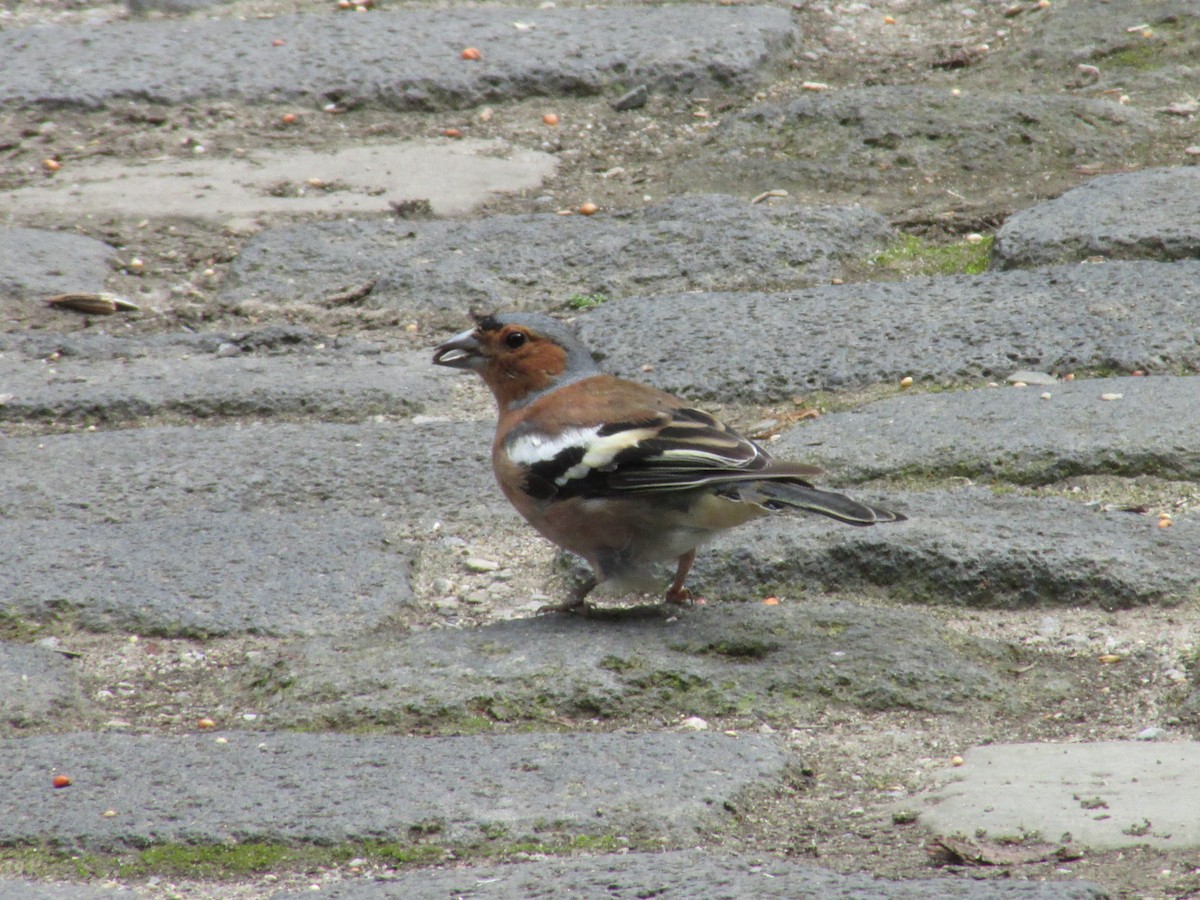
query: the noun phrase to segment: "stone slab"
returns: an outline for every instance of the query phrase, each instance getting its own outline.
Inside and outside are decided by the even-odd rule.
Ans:
[[[0,316],[6,315],[20,303],[39,301],[58,294],[70,292],[92,292],[102,290],[115,250],[101,241],[70,233],[18,227],[0,227]]]
[[[676,614],[655,606],[598,609],[589,617],[562,615],[536,616],[469,629],[446,629],[352,640],[316,640],[263,663],[246,677],[265,691],[263,713],[278,727],[351,729],[367,722],[407,728],[431,720],[449,727],[469,727],[481,717],[511,724],[593,718],[670,720],[693,716],[756,715],[769,722],[792,722],[835,704],[873,710],[917,709],[948,713],[971,707],[1020,706],[1030,695],[1043,699],[1070,689],[1047,667],[1018,685],[1006,674],[1013,664],[1008,647],[951,633],[921,613],[806,600],[766,608],[756,595],[751,602],[714,602]]]
[[[821,465],[841,484],[881,477],[959,476],[1023,484],[1045,484],[1081,474],[1150,475],[1171,479],[1200,480],[1200,377],[1159,376],[1089,379],[1022,388],[1007,387],[899,396],[799,424],[770,444],[772,455]]]
[[[1162,124],[1150,113],[1117,103],[1115,98],[1094,98],[1042,92],[1014,93],[956,82],[938,86],[878,85],[806,92],[794,99],[760,103],[727,115],[713,131],[708,152],[673,168],[667,190],[685,192],[689,184],[719,181],[726,189],[754,193],[765,186],[838,203],[862,199],[886,215],[921,220],[933,209],[974,210],[1025,204],[1057,184],[1067,186],[1078,181],[1078,174],[1060,175],[1064,156],[1101,167],[1120,167],[1147,150]],[[911,191],[896,191],[896,185],[906,185]]]
[[[54,650],[44,647],[0,641],[0,734],[35,727],[52,725],[79,713],[83,698],[72,661]],[[0,612],[0,622],[10,611],[6,605]]]
[[[1090,258],[1175,260],[1200,258],[1200,167],[1175,167],[1101,176],[1054,199],[1013,213],[997,232],[992,257],[1003,268],[1052,265],[1083,261]]]
[[[374,898],[413,900],[443,900],[450,897],[475,898],[490,900],[527,900],[532,897],[572,896],[618,900],[643,900],[650,897],[683,897],[699,900],[731,900],[735,898],[782,898],[789,900],[1038,900],[1102,900],[1109,895],[1095,884],[1075,881],[1039,882],[937,878],[896,881],[859,874],[845,874],[771,858],[736,856],[704,850],[677,851],[550,859],[514,864],[457,867],[433,871],[406,871],[390,882],[344,882],[322,887],[321,895],[343,900],[370,900]],[[272,895],[273,900],[299,896],[299,892],[287,891]]]
[[[1200,785],[1195,776],[1200,767],[1200,742],[1122,742],[1112,741],[1075,744],[1000,744],[974,748],[963,754],[964,766],[943,772],[944,785],[925,797],[920,822],[939,833],[973,835],[981,828],[993,839],[1037,831],[1049,842],[1069,833],[1073,844],[1098,852],[1146,845],[1159,850],[1180,850],[1200,847]]]
[[[884,589],[890,597],[914,602],[1007,609],[1094,605],[1107,610],[1149,605],[1170,606],[1200,598],[1200,573],[1195,564],[1195,548],[1200,542],[1200,518],[1178,518],[1172,528],[1159,528],[1155,517],[1103,511],[1066,500],[997,494],[985,488],[874,494],[862,498],[906,513],[909,521],[866,528],[848,528],[818,516],[772,518],[724,534],[698,555],[693,586],[716,598],[759,597],[774,594],[793,597],[806,590]]]
[[[463,215],[494,195],[535,188],[556,169],[556,159],[545,152],[515,148],[500,141],[442,139],[362,144],[326,152],[311,150],[255,150],[233,158],[162,159],[139,163],[102,160],[72,162],[46,181],[0,194],[0,200],[12,216],[43,214],[77,215],[81,208],[94,215],[123,215],[133,218],[182,216],[243,229],[263,216],[387,214],[391,203],[415,199],[429,200],[431,211],[439,215]],[[342,274],[342,286],[365,281],[362,257]],[[316,179],[330,189],[312,186],[310,179]]]
[[[51,841],[64,848],[123,850],[164,842],[213,843],[262,841],[329,844],[378,839],[405,841],[424,831],[440,843],[478,842],[499,827],[515,840],[529,835],[546,842],[556,835],[636,833],[686,841],[750,785],[777,781],[789,760],[781,742],[768,736],[708,734],[539,734],[437,738],[232,732],[222,735],[153,736],[83,733],[0,740],[0,790],[9,811],[0,821],[0,843]],[[73,781],[68,789],[54,790],[49,783],[55,772],[69,773]]]
[[[206,344],[166,345],[135,340],[114,341],[106,358],[66,353],[53,361],[0,352],[0,421],[75,423],[115,425],[157,416],[185,417],[191,421],[228,417],[318,416],[326,420],[362,420],[376,415],[410,416],[424,411],[430,403],[444,400],[452,382],[430,376],[427,351],[388,353],[303,347],[285,354],[256,353],[251,338],[215,339]]]
[[[17,529],[19,520],[42,519],[96,523],[127,522],[199,513],[253,513],[290,512],[307,515],[315,522],[321,515],[375,516],[406,522],[432,523],[442,518],[516,516],[497,488],[490,467],[491,423],[428,422],[420,425],[369,422],[361,424],[256,424],[211,428],[165,427],[7,438],[0,445],[0,515]]]
[[[827,283],[847,258],[858,259],[884,246],[896,234],[881,216],[864,208],[753,204],[744,199],[718,195],[689,195],[637,210],[564,217],[555,214],[499,215],[468,222],[421,221],[325,222],[270,229],[250,240],[231,266],[222,294],[229,303],[251,298],[280,303],[309,302],[367,274],[378,281],[368,303],[414,310],[438,309],[464,316],[469,305],[497,309],[515,306],[562,307],[572,295],[612,297],[689,290],[742,290]],[[364,260],[363,244],[373,247],[373,257]]]
[[[837,285],[780,293],[699,293],[623,298],[579,317],[579,331],[586,344],[605,353],[608,370],[693,398],[767,402],[786,400],[807,390],[847,388],[912,377],[941,384],[981,378],[1001,380],[1019,367],[1061,372],[1101,368],[1118,371],[1200,371],[1200,347],[1193,338],[1200,328],[1200,260],[1168,263],[1128,262],[910,280],[904,282]]]
[[[344,106],[368,105],[397,110],[460,108],[527,97],[612,92],[616,95],[641,82],[656,91],[687,93],[755,82],[759,70],[790,46],[794,27],[787,9],[749,6],[722,8],[702,4],[640,9],[635,17],[623,9],[452,8],[373,11],[368,15],[281,15],[268,20],[225,19],[112,23],[98,29],[44,26],[0,32],[0,58],[6,59],[6,76],[0,88],[0,105],[37,104],[97,107],[123,99],[175,104],[201,99],[229,98],[259,103],[304,102],[320,108],[332,99]],[[483,59],[471,63],[459,57],[465,46],[479,47]]]
[[[3,612],[43,622],[64,619],[89,630],[170,636],[200,637],[240,633],[291,635],[343,633],[376,627],[390,620],[414,599],[408,583],[408,562],[400,549],[389,547],[385,528],[379,520],[341,515],[201,511],[103,524],[56,520],[0,520],[0,567],[7,575]]]

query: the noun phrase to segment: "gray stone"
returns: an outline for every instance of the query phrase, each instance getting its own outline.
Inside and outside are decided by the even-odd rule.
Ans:
[[[153,843],[303,842],[324,844],[377,839],[419,842],[424,834],[441,844],[476,843],[499,830],[514,840],[550,840],[584,834],[637,834],[669,840],[695,840],[696,831],[722,816],[722,807],[750,785],[778,781],[789,759],[779,740],[756,735],[666,734],[538,734],[442,738],[238,732],[176,736],[79,733],[0,740],[0,790],[9,811],[0,820],[0,843],[53,842],[59,847],[104,850],[137,849]],[[68,772],[73,780],[71,788],[50,792],[47,772]],[[98,815],[111,808],[114,818]]]
[[[0,734],[57,723],[80,714],[82,706],[82,694],[75,675],[75,667],[71,660],[51,649],[0,641]],[[13,613],[7,603],[0,617],[9,618]]]
[[[233,263],[223,293],[229,302],[252,298],[282,303],[311,301],[358,277],[377,278],[370,302],[409,310],[454,312],[456,326],[471,304],[492,309],[533,304],[561,306],[572,295],[603,295],[599,300],[636,293],[694,290],[742,290],[766,284],[787,287],[827,280],[846,258],[858,258],[882,247],[895,233],[878,214],[861,208],[810,208],[758,205],[724,195],[685,196],[632,212],[587,217],[544,214],[491,216],[477,221],[328,222],[271,229],[251,240]],[[375,248],[369,272],[363,270],[363,241]]]
[[[627,92],[617,99],[611,104],[616,111],[626,111],[640,108],[645,105],[648,99],[648,90],[646,85],[641,84]]]
[[[1012,609],[1092,605],[1110,610],[1152,604],[1175,605],[1200,596],[1200,573],[1195,564],[1195,548],[1200,541],[1200,520],[1179,518],[1171,528],[1161,529],[1153,518],[1121,512],[1106,513],[1061,499],[997,495],[984,488],[872,495],[861,498],[906,513],[910,521],[853,529],[816,516],[775,518],[728,532],[699,554],[692,586],[713,598],[761,597],[771,594],[787,597],[811,590],[885,589],[890,597],[915,602]]]
[[[598,608],[591,616],[545,615],[469,629],[447,629],[347,641],[315,639],[246,675],[266,693],[263,706],[274,722],[291,727],[353,728],[367,722],[400,727],[433,720],[448,728],[468,726],[482,716],[510,724],[561,718],[666,719],[755,714],[767,720],[811,715],[833,703],[875,710],[918,709],[949,713],[960,709],[1020,705],[1025,690],[1043,697],[1066,690],[1048,667],[1017,687],[1004,673],[1013,663],[1008,650],[997,643],[955,636],[922,614],[839,603],[790,601],[770,608],[758,603],[714,603],[673,615],[658,607]]]
[[[109,274],[111,260],[115,252],[112,247],[97,240],[72,233],[15,227],[0,227],[0,316],[8,315],[20,305],[43,301],[53,295],[71,292],[97,292],[103,289],[105,277]]]
[[[372,900],[379,897],[400,900],[442,900],[453,897],[505,900],[568,896],[630,900],[653,897],[684,897],[699,900],[728,900],[732,898],[786,898],[790,900],[1102,900],[1110,895],[1092,883],[1075,881],[1037,882],[1017,880],[923,879],[905,881],[885,880],[862,874],[844,874],[765,856],[737,856],[705,850],[677,851],[549,859],[515,864],[463,866],[430,871],[404,871],[394,882],[360,881],[322,885],[321,896],[344,900]],[[275,900],[301,895],[289,890],[271,896]]]
[[[388,547],[384,529],[377,520],[325,514],[287,515],[203,511],[106,524],[38,520],[0,521],[0,564],[9,585],[5,613],[40,621],[66,618],[89,630],[177,636],[205,636],[244,633],[279,635],[343,633],[375,627],[392,619],[412,599],[405,556]]]
[[[36,882],[0,877],[0,895],[7,900],[114,900],[127,900],[131,895],[125,885],[115,883],[93,884],[50,883],[43,881]]]
[[[763,103],[725,117],[715,131],[706,152],[673,169],[669,189],[680,192],[717,180],[729,189],[754,193],[766,187],[786,189],[799,196],[828,198],[827,202],[867,201],[885,215],[917,218],[928,209],[943,209],[948,188],[961,198],[955,208],[1006,206],[1073,183],[1079,176],[1049,174],[1062,172],[1064,156],[1094,165],[1120,166],[1147,148],[1160,126],[1151,115],[1110,100],[969,88],[954,95],[947,87],[916,87],[906,84],[811,92],[791,101]],[[913,194],[883,189],[899,178],[914,183]]]
[[[820,287],[784,293],[700,293],[630,298],[609,303],[579,319],[579,331],[588,346],[605,351],[608,370],[693,398],[769,402],[787,399],[805,390],[842,388],[898,380],[907,375],[940,383],[982,378],[1002,379],[1018,367],[1060,372],[1100,367],[1118,370],[1174,371],[1200,369],[1200,347],[1193,338],[1200,326],[1200,260],[1171,263],[1125,262],[1000,273]]]
[[[1047,401],[1035,389],[995,388],[899,396],[802,423],[769,444],[772,455],[822,465],[833,479],[843,484],[883,477],[959,476],[1032,485],[1051,483],[1077,475],[1102,474],[1126,476],[1151,475],[1171,479],[1200,480],[1200,376],[1158,376],[1076,380],[1055,384]],[[1102,401],[1102,394],[1122,393],[1121,400]]]
[[[152,416],[175,415],[195,420],[239,416],[272,417],[298,414],[353,421],[381,414],[407,416],[423,411],[429,401],[444,399],[450,381],[429,376],[429,354],[424,351],[382,354],[299,347],[289,354],[255,353],[251,342],[219,344],[213,351],[198,345],[163,346],[162,342],[114,341],[113,358],[65,353],[55,361],[0,354],[0,380],[10,397],[0,408],[0,421],[42,421],[117,424]]]
[[[993,839],[1039,831],[1046,841],[1060,841],[1060,835],[1069,834],[1073,844],[1095,852],[1143,846],[1161,850],[1186,850],[1200,846],[1200,785],[1194,775],[1200,765],[1200,742],[1146,743],[1123,741],[1089,743],[1002,744],[973,748],[964,754],[965,765],[941,773],[941,786],[925,797],[920,821],[939,834],[975,834],[980,828]]]
[[[154,428],[5,439],[5,465],[0,468],[0,513],[14,529],[22,519],[56,519],[94,523],[129,522],[206,511],[227,513],[284,511],[309,515],[390,516],[407,523],[469,517],[515,516],[496,488],[490,466],[491,424],[431,422],[425,425],[361,424],[271,424],[214,428]]]
[[[359,15],[283,15],[267,20],[218,19],[187,22],[153,21],[106,24],[102,41],[85,29],[48,26],[0,31],[0,55],[6,62],[0,105],[47,103],[94,108],[121,99],[176,104],[198,99],[230,98],[253,102],[305,102],[322,107],[333,98],[343,106],[367,105],[400,110],[460,108],[533,96],[598,93],[644,82],[656,91],[685,93],[752,84],[761,69],[792,42],[793,24],[787,10],[767,7],[721,8],[702,4],[640,9],[636,17],[621,9],[407,9]],[[482,61],[461,60],[459,51],[469,43],[483,49]],[[87,59],[87,66],[62,67],[62,59]],[[523,30],[512,27],[516,15],[536,27]]]
[[[1200,44],[1193,28],[1186,27],[1196,21],[1196,6],[1188,0],[1122,0],[1121,11],[1129,26],[1117,27],[1103,15],[1106,7],[1094,2],[1057,4],[1038,13],[1036,25],[1025,30],[1016,44],[1010,65],[1027,67],[1040,80],[1060,78],[1064,81],[1075,76],[1075,67],[1081,63],[1096,63],[1102,77],[1093,89],[1098,92],[1113,86],[1126,85],[1133,68],[1145,76],[1147,70],[1172,67],[1177,61],[1194,62],[1200,52]],[[1159,40],[1148,48],[1146,39],[1134,25],[1146,25],[1153,33],[1165,30],[1172,35],[1170,41]]]
[[[1014,213],[997,233],[993,251],[994,260],[1003,268],[1038,266],[1076,262],[1099,256],[1110,259],[1152,259],[1165,261],[1200,257],[1200,167],[1177,167],[1098,177],[1050,201]]]

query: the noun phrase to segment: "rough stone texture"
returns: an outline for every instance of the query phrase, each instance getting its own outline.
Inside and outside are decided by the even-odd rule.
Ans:
[[[34,103],[94,107],[125,98],[174,104],[196,99],[234,98],[251,102],[304,101],[321,107],[333,96],[343,105],[369,105],[400,110],[459,108],[540,95],[620,93],[641,82],[656,90],[682,93],[753,84],[760,68],[791,43],[793,26],[787,10],[765,7],[724,8],[700,5],[640,9],[636,17],[621,9],[523,9],[519,16],[536,28],[514,30],[512,9],[460,9],[376,11],[369,16],[307,15],[279,16],[268,21],[228,19],[110,23],[99,41],[85,29],[46,26],[0,32],[0,58],[6,59],[6,77],[0,89],[0,104]],[[483,49],[483,59],[470,64],[459,57],[467,44]]]
[[[1158,528],[1155,518],[1120,512],[1105,513],[1067,500],[998,495],[980,487],[957,490],[889,494],[864,498],[908,514],[909,521],[857,529],[838,525],[820,517],[780,517],[728,532],[699,554],[693,586],[715,598],[761,597],[771,593],[794,596],[800,590],[885,588],[891,597],[914,601],[1001,608],[1095,605],[1108,610],[1150,604],[1173,605],[1200,596],[1200,573],[1195,566],[1195,548],[1200,540],[1200,520],[1180,518],[1171,529]]]
[[[117,424],[151,416],[172,415],[198,420],[216,417],[314,415],[327,419],[360,420],[376,415],[410,415],[423,411],[430,401],[444,400],[449,381],[429,376],[429,353],[358,353],[306,347],[286,356],[234,351],[231,357],[216,348],[146,347],[139,341],[124,341],[125,354],[109,359],[66,357],[51,362],[0,354],[0,381],[7,397],[0,405],[0,421],[43,421]]]
[[[126,886],[114,883],[100,884],[53,884],[43,881],[39,882],[19,880],[11,878],[0,878],[0,895],[9,900],[111,900],[115,897],[124,900],[131,896]]]
[[[790,900],[1102,900],[1109,895],[1097,886],[1086,882],[1018,882],[936,879],[894,882],[856,874],[847,875],[781,860],[716,854],[703,849],[650,854],[634,853],[617,856],[579,857],[513,864],[456,868],[449,870],[401,874],[395,882],[346,882],[322,888],[321,896],[345,900],[370,900],[375,897],[401,900],[444,900],[449,897],[519,900],[565,896],[634,900],[655,897],[731,900],[735,898],[786,898]],[[276,900],[300,895],[291,891],[273,895]]]
[[[0,515],[7,519],[56,519],[94,523],[130,522],[196,512],[262,514],[274,510],[318,516],[335,514],[376,516],[407,521],[456,515],[516,517],[496,488],[490,468],[491,423],[430,422],[422,425],[269,424],[222,428],[157,428],[5,439],[5,465],[0,468]]]
[[[1200,480],[1200,377],[1161,376],[1078,380],[1022,389],[1010,387],[900,396],[802,423],[769,445],[772,455],[825,466],[831,479],[844,484],[880,477],[953,475],[1026,484],[1045,484],[1080,474],[1151,475],[1173,479]],[[1120,400],[1102,400],[1104,394],[1121,394]]]
[[[0,790],[9,811],[0,821],[0,843],[53,841],[60,846],[104,850],[130,849],[163,842],[305,841],[321,844],[373,839],[418,840],[409,829],[435,831],[438,842],[479,842],[490,828],[503,828],[515,839],[629,832],[685,841],[749,785],[777,780],[789,760],[779,740],[756,735],[690,734],[532,734],[469,738],[418,738],[242,732],[223,735],[228,743],[218,743],[214,734],[176,736],[81,733],[0,740]],[[54,771],[71,773],[71,788],[51,791],[48,780]],[[113,818],[99,815],[110,808],[119,814]]]
[[[208,636],[244,632],[275,635],[343,633],[373,627],[390,620],[411,598],[405,557],[388,546],[384,527],[374,519],[330,515],[203,511],[107,524],[34,520],[0,521],[0,568],[7,576],[6,612],[40,621],[66,619],[90,630],[178,636]]]
[[[109,270],[109,262],[115,252],[112,247],[98,240],[70,233],[15,227],[0,227],[0,317],[19,304],[39,302],[53,295],[69,292],[91,292],[101,290]]]
[[[1049,841],[1069,832],[1073,844],[1097,851],[1146,846],[1161,849],[1181,850],[1200,846],[1200,785],[1194,775],[1200,765],[1200,744],[1193,742],[1107,742],[1083,744],[1000,744],[975,748],[964,754],[965,765],[942,773],[943,786],[923,798],[921,821],[939,834],[974,834],[981,828],[993,839],[1039,831]]]
[[[970,705],[1018,704],[1018,688],[1004,674],[1013,659],[1000,645],[952,634],[919,614],[838,603],[800,603],[766,607],[754,602],[696,607],[673,619],[659,607],[597,610],[593,617],[541,616],[466,630],[438,630],[349,642],[317,640],[306,644],[302,653],[290,652],[250,676],[259,685],[280,684],[264,707],[270,721],[289,727],[354,727],[363,723],[412,724],[429,718],[466,725],[481,716],[509,723],[548,719],[704,716],[754,713],[768,720],[804,715],[835,702],[870,709],[917,709],[948,712]],[[1044,671],[1035,680],[1042,697],[1065,689]]]
[[[51,725],[81,711],[82,695],[74,674],[74,665],[69,659],[49,648],[0,641],[0,734],[33,727]],[[2,615],[8,615],[7,606]]]
[[[435,309],[464,313],[471,304],[490,309],[529,305],[561,307],[571,295],[603,294],[610,297],[671,291],[785,288],[828,280],[845,258],[859,259],[881,248],[896,234],[879,214],[860,208],[771,206],[725,196],[696,194],[625,214],[563,217],[553,214],[491,216],[477,221],[326,222],[271,229],[251,240],[232,266],[223,294],[229,302],[253,298],[283,303],[311,301],[337,289],[354,271],[378,280],[368,304],[418,310]]]
[[[696,178],[723,180],[731,191],[751,191],[764,184],[805,195],[830,196],[835,202],[871,197],[873,206],[886,215],[914,214],[911,203],[893,209],[876,188],[886,183],[947,182],[966,198],[963,205],[1001,184],[1017,184],[1056,169],[1064,155],[1094,164],[1120,165],[1151,140],[1157,125],[1152,117],[1109,100],[1064,96],[1001,93],[967,89],[955,97],[949,89],[887,85],[811,93],[785,103],[764,103],[726,117],[711,138],[709,152],[675,170],[671,187],[681,191]]]
[[[1082,261],[1095,256],[1116,259],[1146,259],[1169,260],[1200,257],[1200,167],[1177,167],[1098,177],[1052,200],[1014,213],[997,232],[992,257],[1003,268],[1038,266]]]
[[[632,298],[611,302],[579,319],[580,334],[590,347],[606,351],[609,370],[695,399],[784,401],[805,389],[833,389],[897,380],[908,375],[941,383],[982,377],[1002,379],[1019,367],[1064,372],[1092,368],[1156,372],[1200,369],[1200,260],[1171,263],[1125,262],[989,274],[821,287],[785,293],[704,293]],[[738,322],[736,340],[731,340],[727,322]]]
[[[1131,69],[1166,68],[1178,63],[1194,64],[1200,47],[1200,32],[1196,6],[1188,0],[1122,0],[1121,13],[1132,24],[1114,28],[1115,23],[1103,15],[1095,2],[1056,4],[1041,13],[1036,25],[1023,33],[1014,52],[1017,64],[1029,67],[1042,79],[1079,78],[1075,66],[1081,63],[1095,64],[1100,69],[1100,80],[1090,87],[1097,92],[1125,82]],[[1148,41],[1134,25],[1144,25],[1160,37],[1155,41]],[[1169,41],[1160,40],[1164,31],[1171,35]]]

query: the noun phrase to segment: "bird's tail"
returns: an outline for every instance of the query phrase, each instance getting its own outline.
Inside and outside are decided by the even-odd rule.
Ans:
[[[895,512],[870,506],[838,493],[821,490],[799,480],[764,480],[740,482],[735,489],[739,499],[757,504],[770,511],[788,511],[795,510],[817,513],[854,526],[865,526],[888,522],[903,521],[907,517]]]

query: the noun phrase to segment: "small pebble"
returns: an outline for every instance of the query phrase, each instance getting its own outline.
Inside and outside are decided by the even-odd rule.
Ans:
[[[1100,395],[1100,399],[1104,401],[1113,401],[1118,400],[1123,398],[1123,393],[1105,393]]]
[[[223,342],[217,347],[216,354],[219,357],[232,357],[241,355],[241,349],[236,344],[229,342]]]
[[[501,568],[500,563],[488,559],[477,557],[469,557],[464,561],[464,565],[468,571],[476,573],[484,573],[496,571]]]
[[[1023,382],[1026,385],[1053,385],[1059,380],[1051,374],[1039,371],[1029,370],[1019,370],[1009,375],[1006,380],[1011,383]]]
[[[684,719],[680,724],[680,728],[689,730],[702,731],[709,729],[709,723],[701,717],[694,716]]]
[[[1136,736],[1136,740],[1149,741],[1155,740],[1165,735],[1165,730],[1159,727],[1151,726],[1140,731]]]

